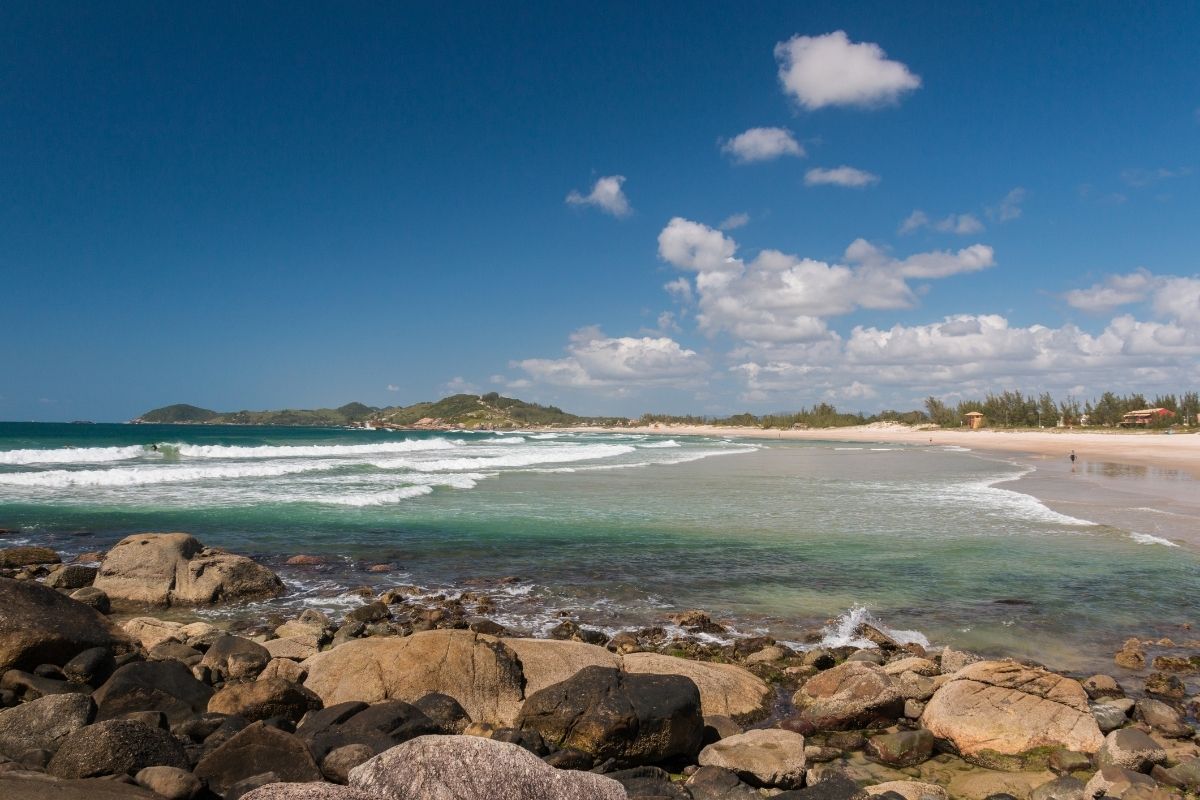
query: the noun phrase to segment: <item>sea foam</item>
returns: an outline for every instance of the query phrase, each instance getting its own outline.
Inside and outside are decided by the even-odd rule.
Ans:
[[[147,455],[148,451],[142,444],[132,446],[83,448],[27,449],[0,451],[0,465],[66,464],[99,463],[127,460]]]

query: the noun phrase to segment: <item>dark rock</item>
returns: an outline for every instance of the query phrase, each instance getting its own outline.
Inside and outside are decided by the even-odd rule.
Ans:
[[[83,778],[107,775],[133,774],[148,766],[171,766],[186,770],[189,765],[182,746],[167,732],[127,720],[109,720],[79,729],[64,739],[49,765],[48,771],[55,776],[66,778]]]
[[[204,655],[198,650],[184,643],[168,640],[157,644],[150,648],[148,655],[149,660],[155,661],[176,660],[190,667],[199,664]]]
[[[356,622],[365,623],[374,622],[387,619],[392,615],[387,604],[377,601],[352,610],[345,615],[345,622]]]
[[[301,685],[277,678],[267,678],[242,684],[228,684],[210,698],[207,707],[210,712],[238,715],[252,721],[280,717],[295,723],[299,722],[309,711],[321,709],[322,705],[320,698],[310,690]]]
[[[507,634],[507,629],[503,626],[491,620],[484,619],[471,622],[468,627],[474,632],[499,637]]]
[[[438,732],[444,734],[461,734],[472,721],[469,715],[457,700],[447,695],[439,693],[431,693],[415,701],[412,705],[422,712],[439,727]]]
[[[211,735],[223,724],[227,717],[222,714],[206,714],[187,719],[172,726],[171,731],[177,736],[183,737],[197,743],[202,742]]]
[[[47,577],[45,584],[55,589],[74,590],[91,586],[99,569],[93,567],[73,564],[63,566],[55,570]]]
[[[93,687],[97,687],[109,678],[115,670],[116,666],[112,652],[107,647],[98,647],[83,651],[64,664],[62,671],[68,680]]]
[[[316,735],[330,731],[333,727],[341,724],[351,717],[368,708],[368,704],[360,701],[349,701],[337,704],[309,713],[298,727],[296,732],[299,736],[310,739]]]
[[[78,694],[59,694],[46,697],[0,712],[0,754],[15,759],[22,753],[31,749],[57,750],[61,742],[71,734],[87,725],[94,715],[95,708],[90,696]]]
[[[1091,700],[1099,700],[1111,698],[1121,698],[1125,697],[1125,692],[1115,678],[1107,675],[1099,674],[1091,676],[1080,683]]]
[[[61,560],[57,552],[48,548],[36,546],[20,546],[10,548],[0,549],[0,568],[16,568],[30,565],[51,564],[58,564]]]
[[[593,765],[595,760],[590,754],[570,748],[563,748],[543,757],[544,762],[559,769],[574,770],[589,770]]]
[[[58,666],[51,664],[40,664],[33,670],[33,674],[39,677],[48,678],[55,680],[63,681],[67,680],[66,676]]]
[[[618,782],[624,787],[629,798],[650,798],[668,800],[692,800],[692,796],[686,789],[671,782],[671,774],[660,768],[651,766],[641,766],[634,768],[605,773],[605,776]]]
[[[214,640],[198,665],[211,671],[214,681],[253,679],[264,669],[271,659],[269,651],[257,642],[237,636],[223,635]]]
[[[111,601],[107,594],[102,590],[90,586],[78,589],[70,593],[70,598],[90,607],[102,614],[108,615],[111,611]]]
[[[1084,793],[1085,785],[1083,781],[1070,776],[1063,776],[1036,787],[1031,794],[1029,800],[1085,800]]]
[[[761,797],[758,792],[743,782],[731,771],[719,767],[701,766],[686,781],[685,786],[695,800],[747,800]]]
[[[1063,748],[1053,750],[1048,759],[1048,765],[1051,771],[1060,776],[1080,772],[1092,770],[1092,758],[1087,754],[1068,750]]]
[[[775,796],[774,800],[864,800],[869,796],[854,781],[843,775],[835,775],[805,788],[786,791]]]
[[[211,688],[196,680],[185,665],[172,661],[157,662],[134,662],[118,668],[108,680],[93,695],[98,707],[97,720],[117,718],[131,711],[162,711],[173,725],[206,710],[212,693]]]
[[[160,796],[139,787],[127,785],[112,779],[93,779],[67,780],[55,779],[42,774],[32,776],[27,773],[23,775],[9,773],[0,775],[0,798],[7,800],[163,800]]]
[[[84,650],[96,647],[108,647],[117,652],[126,652],[134,648],[130,639],[97,611],[58,592],[35,582],[0,578],[0,608],[5,610],[0,616],[0,672],[11,669],[31,669],[42,663],[63,664]]]
[[[25,700],[28,701],[51,695],[69,693],[87,693],[88,686],[55,679],[42,677],[31,673],[18,670],[8,670],[0,680],[0,689],[9,690]]]
[[[260,788],[274,784],[279,784],[281,780],[279,776],[272,772],[267,772],[245,778],[232,785],[224,794],[224,800],[239,800]]]
[[[1140,772],[1147,772],[1155,764],[1164,764],[1167,759],[1167,752],[1145,733],[1135,728],[1125,728],[1111,733],[1107,735],[1096,756],[1098,767],[1113,767]]]
[[[497,741],[516,745],[539,757],[547,755],[550,749],[538,731],[530,729],[500,728],[493,732],[491,739]]]
[[[1151,777],[1160,783],[1194,792],[1200,789],[1200,758],[1191,758],[1169,768],[1165,768],[1161,766],[1155,766],[1151,772]]]
[[[540,690],[526,699],[518,721],[518,727],[535,730],[553,747],[566,747],[589,753],[600,759],[613,758],[628,764],[652,764],[679,756],[693,756],[699,749],[703,735],[699,690],[691,680],[680,676],[623,673],[614,668],[591,666],[583,669],[567,680]]]
[[[194,773],[206,782],[211,790],[223,794],[240,781],[268,772],[274,772],[278,781],[291,782],[321,781],[322,776],[308,749],[299,737],[267,726],[262,722],[254,722],[204,757],[195,768]]]
[[[885,764],[899,768],[914,766],[926,761],[933,755],[934,737],[928,730],[920,729],[876,736],[868,740],[866,750],[868,757]]]

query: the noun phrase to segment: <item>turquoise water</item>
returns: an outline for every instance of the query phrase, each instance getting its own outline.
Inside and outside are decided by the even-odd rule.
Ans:
[[[864,608],[888,626],[931,641],[1032,657],[1066,668],[1111,667],[1111,652],[1126,635],[1178,635],[1179,625],[1197,620],[1200,562],[1194,552],[1127,530],[1057,513],[1002,483],[1029,474],[1029,467],[953,448],[770,442],[619,434],[407,432],[222,427],[4,424],[0,426],[0,527],[14,529],[7,541],[44,542],[70,553],[101,550],[129,531],[186,530],[207,543],[258,556],[284,575],[290,594],[268,606],[309,605],[337,609],[361,602],[348,588],[416,583],[431,592],[481,588],[497,597],[497,618],[517,629],[542,632],[564,614],[611,629],[660,621],[673,609],[703,607],[741,633],[765,632],[796,642],[828,621]],[[321,567],[287,567],[286,557],[299,553],[329,557]],[[383,563],[391,573],[368,573],[368,566]]]

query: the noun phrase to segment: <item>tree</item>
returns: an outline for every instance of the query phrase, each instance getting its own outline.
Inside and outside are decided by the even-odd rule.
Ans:
[[[925,405],[926,411],[931,421],[941,427],[945,428],[956,427],[961,424],[961,418],[960,414],[949,408],[944,402],[933,396],[928,396],[925,401]]]

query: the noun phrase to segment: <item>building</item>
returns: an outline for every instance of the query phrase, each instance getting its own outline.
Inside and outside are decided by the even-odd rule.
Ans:
[[[1147,427],[1154,423],[1175,418],[1175,413],[1165,408],[1154,408],[1131,411],[1124,414],[1120,426],[1125,427]]]
[[[982,428],[984,424],[985,418],[981,412],[975,411],[964,413],[964,420],[966,425],[973,430]]]

